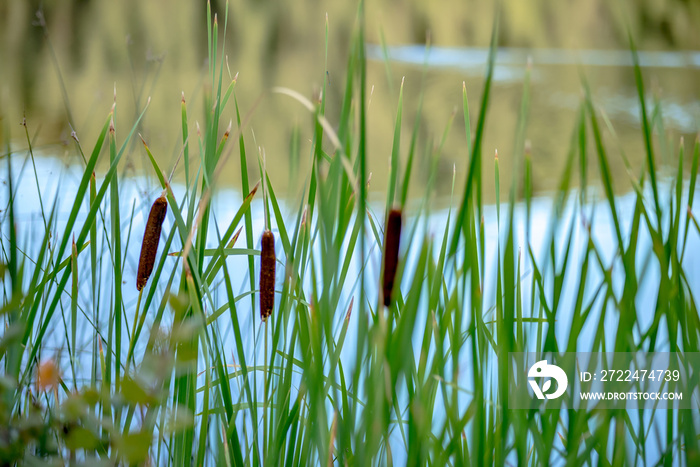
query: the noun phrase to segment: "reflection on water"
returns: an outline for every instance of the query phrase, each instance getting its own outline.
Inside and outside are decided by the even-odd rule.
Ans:
[[[581,50],[559,49],[533,49],[500,47],[495,55],[494,82],[522,84],[529,61],[535,66],[530,79],[534,86],[551,86],[553,71],[542,68],[556,66],[579,67],[609,67],[620,69],[633,66],[632,54],[627,50]],[[466,48],[426,47],[422,45],[412,45],[383,47],[374,43],[367,46],[368,57],[372,60],[393,62],[434,69],[450,69],[464,71],[468,76],[479,77],[484,76],[489,48]],[[696,95],[686,100],[673,96],[659,100],[665,119],[666,129],[672,129],[691,134],[700,128],[700,101]],[[630,89],[601,86],[597,94],[599,102],[613,121],[627,120],[639,124],[641,112],[637,94],[629,95]],[[700,51],[639,51],[638,55],[641,68],[677,69],[679,73],[686,73],[690,78],[694,69],[700,69]],[[547,104],[557,110],[568,109],[574,111],[580,100],[578,95],[554,90]],[[654,99],[650,96],[646,101],[647,108],[654,108]],[[588,72],[596,73],[594,68]]]
[[[633,60],[629,50],[590,50],[548,49],[542,48],[534,49],[499,47],[496,57],[496,66],[521,68],[530,60],[537,64],[546,66],[557,65],[579,65],[587,67],[629,67],[633,65]],[[428,49],[423,45],[388,46],[387,55],[389,60],[418,65],[426,64],[430,67],[447,67],[478,71],[483,74],[484,65],[487,61],[489,49],[476,47],[452,48],[435,46]],[[700,51],[638,51],[640,67],[667,68],[700,68]],[[368,44],[368,58],[382,60],[384,56],[383,48],[379,45]]]
[[[26,147],[23,132],[16,125],[26,113],[31,137],[55,155],[77,155],[69,133],[74,129],[89,152],[113,103],[113,90],[117,90],[117,139],[123,138],[150,95],[152,102],[139,129],[163,167],[169,168],[180,151],[180,94],[184,91],[188,104],[189,134],[196,135],[196,121],[203,122],[202,96],[211,90],[206,77],[206,16],[204,5],[180,0],[169,2],[45,2],[33,1],[4,3],[0,8],[0,115],[16,148]],[[533,147],[533,189],[539,193],[555,188],[575,123],[581,94],[581,69],[589,79],[596,105],[607,113],[619,139],[611,147],[622,147],[632,164],[643,163],[639,114],[624,25],[603,0],[587,2],[527,2],[504,0],[499,37],[500,51],[483,143],[485,199],[495,200],[492,153],[498,148],[502,181],[510,181],[514,140],[527,56],[533,56],[531,107],[526,135]],[[447,10],[437,2],[406,0],[401,8],[387,2],[368,2],[366,35],[370,44],[388,43],[391,60],[388,74],[377,45],[369,45],[368,86],[373,90],[368,112],[369,169],[373,174],[370,190],[381,193],[386,190],[399,85],[405,76],[405,95],[400,156],[405,163],[421,91],[425,96],[422,115],[418,117],[417,156],[411,195],[420,197],[434,165],[437,197],[447,197],[454,165],[458,182],[464,180],[467,164],[461,92],[465,81],[474,125],[483,86],[483,73],[493,14],[492,3],[467,1]],[[349,42],[355,22],[355,2],[320,1],[279,5],[272,2],[232,1],[226,39],[227,66],[223,76],[239,74],[236,90],[244,116],[263,95],[244,134],[251,158],[256,157],[255,147],[264,147],[272,179],[281,194],[295,195],[309,167],[313,129],[308,111],[286,97],[267,93],[273,86],[286,86],[308,97],[317,96],[322,82],[327,81],[327,117],[332,124],[338,121],[345,87]],[[637,38],[649,100],[663,105],[664,138],[657,139],[659,157],[673,157],[680,135],[690,142],[699,128],[699,54],[678,49],[698,50],[697,12],[679,0],[673,0],[650,11],[648,5],[634,2],[628,12],[633,35]],[[139,175],[152,169],[143,150],[136,146],[124,155],[124,169]],[[624,162],[614,152],[609,163],[622,192],[627,191]],[[231,187],[240,183],[240,169],[235,156],[223,170]],[[430,161],[454,112],[455,119],[436,165]],[[429,30],[432,45],[425,81],[421,80],[425,46],[421,46]],[[298,126],[301,160],[291,160],[289,146]],[[236,117],[232,104],[225,109],[220,132]],[[328,17],[328,63],[325,58],[325,13]],[[222,19],[224,2],[212,2],[212,8]],[[595,181],[598,171],[593,163],[587,178]],[[34,15],[43,5],[43,16]]]

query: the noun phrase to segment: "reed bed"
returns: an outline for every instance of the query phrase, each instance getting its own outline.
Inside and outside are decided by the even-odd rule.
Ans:
[[[153,465],[544,465],[694,464],[698,462],[698,409],[677,411],[513,410],[508,408],[507,352],[619,351],[655,350],[697,352],[700,329],[692,270],[700,228],[693,214],[700,146],[696,141],[688,157],[680,143],[671,177],[667,166],[657,167],[658,136],[665,132],[659,103],[648,109],[641,69],[635,65],[647,166],[628,168],[633,208],[624,210],[613,189],[608,142],[615,129],[600,116],[586,83],[558,191],[552,194],[548,225],[532,226],[534,156],[526,148],[530,77],[525,78],[515,148],[497,163],[516,166],[507,203],[498,202],[495,235],[485,221],[492,209],[483,202],[482,157],[498,33],[495,24],[481,101],[473,125],[465,86],[463,92],[466,180],[453,181],[453,206],[437,229],[431,205],[440,147],[419,150],[415,123],[408,148],[400,146],[403,105],[422,107],[422,98],[404,102],[403,82],[399,91],[387,197],[383,208],[369,201],[366,62],[364,54],[363,2],[349,53],[343,104],[338,114],[326,114],[325,83],[318,102],[279,88],[269,98],[294,99],[307,108],[314,127],[311,139],[310,168],[301,197],[281,204],[261,160],[258,166],[266,196],[256,201],[249,177],[248,109],[238,109],[235,77],[229,76],[220,38],[219,21],[208,6],[209,92],[205,95],[206,122],[196,133],[183,95],[181,157],[186,183],[182,190],[173,190],[148,143],[131,145],[145,109],[118,139],[111,110],[92,150],[85,154],[76,135],[73,149],[84,161],[77,189],[40,202],[41,230],[30,235],[16,217],[14,197],[19,185],[34,183],[35,176],[17,175],[16,165],[35,162],[28,132],[26,151],[10,151],[8,131],[4,135],[7,186],[1,215],[0,262],[3,332],[0,341],[0,460],[4,463],[54,462]],[[152,165],[152,193],[165,190],[146,217],[149,200],[130,206],[120,197],[128,185],[119,175],[124,154],[136,152]],[[242,178],[240,204],[225,220],[214,207],[220,165],[237,156]],[[420,158],[432,169],[423,199],[412,201],[406,195]],[[608,219],[612,242],[605,247],[592,234],[601,219]],[[587,172],[592,157],[600,180],[590,187]],[[106,152],[109,162],[107,170],[95,176],[96,165]],[[252,214],[264,206],[264,233]],[[138,268],[131,262],[142,251]]]

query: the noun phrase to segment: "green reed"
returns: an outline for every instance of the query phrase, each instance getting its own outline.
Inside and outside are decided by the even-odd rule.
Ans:
[[[400,81],[384,213],[369,202],[367,159],[373,156],[367,143],[367,94],[363,6],[361,1],[348,59],[341,110],[335,116],[326,113],[326,78],[320,98],[312,102],[290,90],[278,89],[263,99],[294,99],[309,109],[313,134],[293,136],[292,157],[301,158],[298,141],[311,140],[310,169],[300,197],[289,199],[284,213],[262,160],[258,160],[267,224],[276,231],[278,272],[274,310],[263,326],[256,309],[260,299],[255,269],[260,263],[251,210],[257,189],[247,128],[253,109],[239,109],[235,79],[227,70],[220,21],[207,6],[209,64],[204,127],[195,131],[182,95],[180,152],[170,171],[182,165],[185,176],[184,193],[175,193],[151,146],[132,143],[148,103],[125,135],[114,127],[116,102],[87,158],[76,135],[73,150],[85,161],[77,191],[57,195],[73,202],[59,225],[58,200],[41,199],[42,233],[31,238],[14,216],[17,185],[30,181],[10,176],[23,157],[34,157],[28,132],[26,152],[9,149],[10,130],[4,130],[7,202],[2,208],[0,246],[3,334],[0,340],[2,437],[0,459],[21,463],[33,457],[63,461],[214,465],[394,464],[395,459],[410,465],[546,464],[550,463],[624,465],[639,462],[655,451],[661,464],[692,463],[698,459],[697,410],[666,412],[660,436],[636,412],[575,410],[508,410],[507,352],[524,351],[557,352],[582,350],[576,338],[585,327],[596,330],[588,351],[666,350],[696,352],[700,335],[697,307],[684,266],[689,238],[700,233],[693,211],[700,147],[695,142],[687,185],[683,144],[679,145],[676,171],[667,194],[658,178],[654,139],[664,129],[660,109],[647,110],[642,72],[632,45],[647,165],[627,174],[637,200],[631,213],[621,210],[614,191],[604,130],[615,136],[611,123],[597,111],[586,81],[558,189],[552,194],[552,213],[540,256],[532,250],[532,166],[536,160],[526,140],[529,114],[529,66],[524,83],[514,148],[496,163],[496,187],[500,186],[499,164],[514,166],[507,205],[497,202],[498,238],[485,238],[482,155],[497,46],[498,24],[494,24],[485,82],[473,129],[465,85],[463,94],[467,180],[452,180],[453,204],[439,238],[427,233],[441,147],[456,115],[449,120],[439,144],[421,151],[418,145],[419,116],[412,128],[409,148],[400,147],[405,106],[422,108],[423,94],[409,101]],[[124,298],[136,275],[127,258],[140,248],[133,221],[158,195],[127,211],[119,196],[126,177],[118,175],[125,152],[149,161],[157,188],[167,195],[168,211],[153,268],[137,304]],[[379,292],[382,280],[370,271],[384,250],[384,227],[389,211],[401,208],[404,218],[394,290],[386,308]],[[231,221],[222,225],[211,205],[221,165],[238,155],[243,201]],[[591,232],[593,197],[600,192],[611,219],[615,253],[611,264],[590,235],[582,252],[573,250],[575,231]],[[658,291],[651,326],[643,330],[638,321],[639,268],[652,262],[659,266]],[[51,391],[36,386],[39,364],[63,354],[45,346],[49,336],[66,346],[71,360]],[[407,197],[415,163],[422,157],[430,171],[424,197],[414,202]],[[525,244],[518,245],[516,203],[525,204]],[[602,191],[588,184],[589,157],[596,157]],[[605,317],[612,314],[617,324],[613,343],[604,339]],[[570,329],[568,341],[559,340],[554,325],[565,318]],[[108,170],[96,179],[95,168],[105,152],[109,158]],[[246,268],[234,270],[227,257],[245,256]],[[485,242],[496,241],[496,258],[486,258]],[[638,248],[641,232],[648,232],[652,248]],[[495,285],[494,300],[484,289],[488,274]],[[561,300],[567,286],[575,298],[573,307]],[[77,379],[77,371],[87,366],[89,379]],[[622,279],[622,289],[613,285],[614,276]]]

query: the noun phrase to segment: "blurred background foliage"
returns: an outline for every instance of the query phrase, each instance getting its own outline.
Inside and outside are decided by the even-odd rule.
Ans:
[[[0,114],[13,142],[24,137],[16,124],[26,115],[31,135],[53,155],[61,155],[73,127],[84,144],[92,144],[105,114],[109,111],[115,87],[122,111],[118,116],[127,128],[149,96],[153,99],[141,129],[159,159],[170,162],[178,152],[180,93],[201,112],[195,117],[202,123],[201,106],[207,50],[204,1],[179,0],[125,1],[71,0],[0,1]],[[325,76],[328,81],[328,116],[338,113],[344,87],[342,82],[355,18],[356,2],[312,1],[233,0],[231,4],[226,49],[231,77],[240,71],[237,93],[244,115],[263,92],[274,86],[287,86],[311,98],[316,96]],[[503,0],[498,42],[502,47],[628,50],[627,25],[641,50],[692,50],[700,48],[700,2],[687,0],[589,1]],[[494,2],[464,1],[380,0],[367,4],[367,41],[378,45],[383,35],[388,45],[423,44],[428,36],[435,47],[487,47],[495,8]],[[533,141],[535,191],[551,189],[555,176],[560,172],[580,93],[579,69],[561,66],[533,79],[532,116],[528,137]],[[310,116],[298,104],[283,97],[267,95],[256,108],[250,121],[256,144],[265,148],[273,178],[282,191],[293,183],[290,168],[298,162],[289,160],[289,146],[294,128],[301,128],[302,170],[309,145]],[[407,96],[417,96],[421,85],[421,67],[393,64],[390,84],[383,63],[376,61],[369,66],[368,83],[374,87],[370,109],[370,141],[374,187],[381,190],[387,170],[400,77],[406,76]],[[426,98],[418,146],[429,149],[438,143],[455,107],[461,105],[461,83],[465,80],[472,100],[481,92],[483,71],[471,76],[457,69],[429,70],[425,80]],[[496,83],[484,148],[507,157],[512,148],[521,82]],[[671,94],[683,102],[698,101],[697,70],[653,70],[651,89],[660,95]],[[633,76],[628,67],[587,70],[594,89],[616,89],[615,94],[634,96]],[[445,143],[439,173],[451,179],[453,164],[461,174],[466,168],[463,127],[458,121]],[[633,161],[640,147],[639,122],[611,117]],[[127,159],[127,170],[148,168],[141,152]],[[417,104],[409,99],[405,106],[404,126],[412,127]],[[329,21],[328,70],[324,70],[325,17]],[[223,13],[225,0],[214,0],[212,10]],[[236,165],[230,166],[230,178],[237,183]],[[622,162],[614,160],[613,171],[623,171]]]

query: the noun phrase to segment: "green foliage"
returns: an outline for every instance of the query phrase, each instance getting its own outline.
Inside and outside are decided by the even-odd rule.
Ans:
[[[699,351],[700,319],[683,261],[690,238],[700,233],[692,212],[700,149],[695,143],[688,190],[684,186],[683,145],[679,148],[678,169],[667,196],[657,175],[653,146],[654,123],[641,108],[648,167],[630,178],[636,197],[633,212],[623,212],[614,193],[609,157],[593,99],[587,87],[572,134],[566,167],[552,201],[552,214],[539,258],[531,245],[532,163],[526,141],[529,104],[529,72],[525,81],[512,162],[518,168],[524,156],[523,181],[514,177],[506,210],[497,205],[497,238],[486,238],[482,197],[482,147],[498,36],[495,24],[476,128],[472,134],[465,86],[463,96],[468,171],[459,207],[439,230],[428,232],[432,182],[442,143],[421,153],[416,144],[418,124],[414,125],[408,150],[401,151],[402,114],[411,105],[400,82],[385,210],[400,206],[405,217],[393,307],[384,309],[378,291],[380,280],[371,268],[383,246],[384,214],[375,215],[369,197],[363,2],[349,56],[340,115],[326,115],[325,95],[315,104],[289,90],[278,90],[309,108],[313,126],[310,175],[295,210],[283,211],[263,162],[259,161],[266,217],[281,243],[275,313],[262,325],[256,312],[258,259],[252,212],[258,184],[251,189],[248,148],[244,135],[250,115],[241,114],[235,94],[236,79],[225,72],[225,52],[219,49],[219,19],[208,10],[209,65],[205,127],[195,135],[183,95],[181,115],[185,192],[176,194],[148,144],[130,145],[143,113],[120,144],[111,111],[88,159],[76,137],[74,150],[86,161],[76,193],[58,193],[73,203],[59,225],[58,200],[40,207],[45,230],[26,245],[13,211],[17,183],[12,167],[20,155],[6,150],[8,208],[3,207],[0,242],[0,275],[3,279],[0,398],[0,463],[24,463],[33,457],[64,462],[146,464],[306,465],[310,464],[365,465],[403,463],[414,465],[548,464],[558,459],[572,465],[634,463],[656,452],[658,461],[693,463],[699,459],[696,412],[667,413],[664,433],[656,434],[648,423],[630,423],[636,414],[612,411],[514,411],[506,409],[508,392],[506,357],[512,351],[630,351],[659,349],[665,335],[669,351]],[[168,201],[168,212],[152,277],[134,304],[127,258],[137,249],[129,237],[136,213],[121,209],[120,159],[131,150],[147,158]],[[612,263],[589,233],[593,220],[586,174],[589,146],[594,147],[614,236]],[[240,160],[243,202],[224,229],[211,206],[221,167],[236,149]],[[660,277],[644,285],[658,290],[650,327],[641,328],[636,302],[643,281],[638,269],[651,263],[658,265]],[[433,170],[424,198],[417,204],[406,198],[415,158],[423,156]],[[488,299],[485,243],[496,242],[495,265],[487,269],[496,297]],[[71,365],[61,365],[59,355],[45,343],[48,335],[67,347]],[[578,220],[585,219],[588,236],[582,252],[573,248]],[[525,202],[525,244],[518,243],[517,201]],[[98,159],[107,152],[110,166],[98,184],[94,172]],[[295,161],[304,137],[296,128],[289,148]],[[645,96],[641,71],[635,58],[635,75],[642,105]],[[578,156],[581,186],[576,195],[570,190]],[[616,323],[614,342],[606,340],[607,315]],[[562,319],[570,329],[566,342],[554,330]],[[236,129],[223,130],[221,122],[235,112]],[[591,343],[576,340],[584,328],[594,330]],[[233,269],[234,256],[245,256],[246,267]],[[649,234],[651,246],[642,249],[640,237]],[[574,295],[573,305],[562,299],[566,291]],[[501,184],[498,160],[494,177]]]

